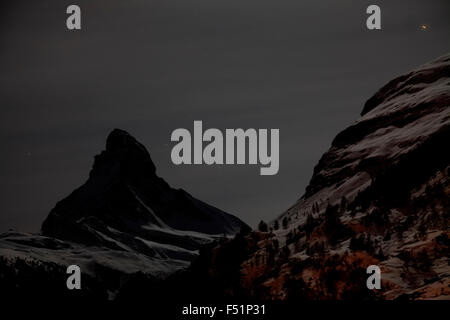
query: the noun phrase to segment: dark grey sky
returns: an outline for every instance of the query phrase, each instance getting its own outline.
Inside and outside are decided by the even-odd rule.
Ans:
[[[201,199],[238,216],[253,226],[261,219],[271,220],[301,196],[311,176],[314,166],[335,135],[357,118],[366,99],[388,80],[414,67],[450,51],[450,0],[345,1],[291,0],[83,0],[69,1],[7,0],[0,5],[0,232],[12,228],[27,231],[37,231],[42,221],[55,204],[86,180],[95,155],[103,149],[107,133],[117,127],[128,131],[148,147],[160,175],[175,187],[182,187]],[[192,128],[193,120],[203,120],[204,127],[231,128],[280,128],[280,173],[275,176],[259,176],[259,166],[174,166],[170,160],[170,134],[174,129],[182,127]],[[65,7],[73,2],[82,6],[82,32],[68,32],[65,27]],[[374,2],[382,7],[382,31],[370,32],[365,27],[365,8]],[[418,28],[423,23],[430,25],[426,32]]]

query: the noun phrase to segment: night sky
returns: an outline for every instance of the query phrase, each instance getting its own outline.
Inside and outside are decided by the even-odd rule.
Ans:
[[[302,195],[315,165],[336,134],[357,119],[365,101],[383,85],[394,77],[450,51],[450,0],[347,1],[289,0],[77,0],[73,1],[3,0],[0,6],[0,232],[13,228],[23,231],[38,231],[41,223],[53,206],[87,179],[95,155],[104,149],[106,136],[114,128],[125,129],[147,147],[157,167],[158,174],[175,187],[181,187],[200,199],[236,215],[254,227],[260,219],[271,220],[290,206]],[[259,176],[259,166],[174,166],[170,159],[172,131],[177,128],[192,128],[194,120],[202,120],[205,128],[280,128],[280,170],[277,176]],[[76,32],[66,30],[66,6],[77,3],[82,9],[82,31]],[[382,8],[382,31],[366,30],[366,6],[376,4]]]

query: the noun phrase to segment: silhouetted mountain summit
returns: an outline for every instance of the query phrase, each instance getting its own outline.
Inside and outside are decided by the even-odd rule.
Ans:
[[[156,168],[146,148],[127,132],[120,129],[114,129],[108,136],[107,138],[105,151],[95,157],[94,165],[90,175],[98,175],[131,180],[137,179],[140,177],[144,177],[148,178],[156,176]]]
[[[121,244],[125,244],[129,247],[141,251],[144,245],[137,237],[150,241],[161,242],[190,249],[199,247],[193,236],[183,235],[182,240],[174,231],[189,231],[212,235],[235,234],[245,224],[237,218],[194,198],[183,190],[171,188],[164,180],[156,175],[156,168],[146,148],[126,132],[115,128],[108,137],[105,150],[95,157],[93,168],[86,183],[56,205],[42,225],[43,235],[90,245],[101,245],[116,249],[122,248]]]

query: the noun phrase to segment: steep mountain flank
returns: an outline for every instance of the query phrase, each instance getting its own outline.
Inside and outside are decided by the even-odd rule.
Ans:
[[[219,296],[241,296],[266,299],[445,299],[450,297],[450,253],[449,249],[450,187],[449,179],[450,103],[450,55],[446,55],[393,80],[381,89],[365,104],[360,119],[337,135],[330,148],[319,161],[304,195],[290,208],[269,225],[267,232],[254,232],[212,249],[188,271],[194,274],[202,274],[201,270],[209,270],[203,282]],[[379,265],[382,273],[382,289],[373,291],[366,288],[366,268],[371,264]],[[233,255],[242,257],[224,272],[216,257],[227,256],[228,246],[237,248]]]

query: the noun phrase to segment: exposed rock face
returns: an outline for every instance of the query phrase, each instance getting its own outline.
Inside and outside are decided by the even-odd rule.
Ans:
[[[217,294],[240,295],[269,299],[391,299],[400,298],[423,299],[450,298],[449,236],[450,200],[449,166],[450,116],[450,54],[440,58],[390,82],[366,102],[360,119],[337,135],[330,148],[319,161],[304,195],[288,210],[272,223],[271,232],[263,233],[254,232],[244,238],[247,245],[239,244],[243,258],[234,264],[234,273],[226,273],[229,281],[223,281],[223,270],[216,261],[218,256],[226,254],[227,246],[234,247],[233,243],[214,249],[210,259],[205,258],[190,271],[199,275],[201,269],[216,270],[204,283],[216,283],[222,291],[216,290]],[[366,288],[366,268],[372,264],[380,266],[382,273],[382,289],[373,291]],[[226,285],[238,282],[239,286]],[[235,241],[243,241],[242,237]]]
[[[105,150],[95,157],[95,163],[86,183],[56,205],[42,225],[42,235],[11,232],[0,235],[0,281],[4,290],[20,287],[21,283],[28,290],[37,282],[47,278],[49,283],[55,284],[55,278],[60,277],[60,283],[65,284],[65,268],[71,264],[80,265],[85,276],[90,278],[91,287],[104,293],[107,289],[112,299],[126,279],[134,274],[143,274],[149,279],[162,279],[175,272],[188,266],[190,262],[198,256],[198,250],[203,246],[226,235],[232,235],[248,226],[237,218],[194,198],[183,190],[171,188],[164,180],[156,175],[156,169],[145,147],[124,131],[116,129],[108,136]],[[36,278],[25,283],[21,277],[32,279],[32,272],[36,272]],[[51,293],[57,295],[58,290]]]

